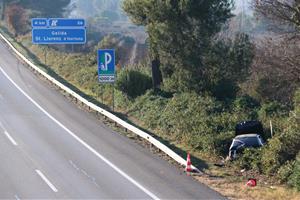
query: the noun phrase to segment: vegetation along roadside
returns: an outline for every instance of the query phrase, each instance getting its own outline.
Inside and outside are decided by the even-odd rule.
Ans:
[[[251,13],[239,12],[233,14],[233,7],[230,0],[196,1],[171,1],[126,0],[107,5],[105,10],[97,10],[98,17],[90,17],[88,31],[89,42],[85,45],[81,45],[73,47],[60,45],[48,46],[38,46],[31,43],[29,19],[33,17],[49,17],[50,13],[45,13],[42,7],[36,7],[23,1],[15,2],[3,1],[1,26],[3,30],[9,32],[23,52],[41,64],[48,67],[70,84],[108,108],[112,105],[112,85],[102,85],[98,83],[96,50],[102,48],[116,48],[118,67],[115,88],[115,111],[145,129],[180,149],[191,152],[195,159],[202,162],[196,163],[208,175],[196,178],[231,198],[243,199],[295,199],[299,198],[300,182],[300,111],[299,54],[300,50],[299,23],[299,3],[294,0],[292,6],[296,9],[287,9],[281,1],[262,0],[259,4],[253,3]],[[232,162],[224,161],[233,137],[236,124],[246,120],[260,120],[265,128],[263,137],[267,142],[264,147],[257,149],[246,149],[238,159]],[[65,4],[57,4],[62,8],[54,16],[79,14]],[[244,185],[249,178],[257,178],[258,188],[248,188]],[[109,34],[95,28],[99,24],[112,30]],[[145,32],[146,38],[140,34],[132,34],[132,29]],[[271,120],[273,127],[273,138],[269,126]],[[120,14],[123,8],[128,17]],[[143,31],[133,24],[144,27]]]

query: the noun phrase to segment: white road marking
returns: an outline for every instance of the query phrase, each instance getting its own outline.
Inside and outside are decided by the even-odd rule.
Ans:
[[[100,188],[99,184],[97,183],[96,178],[95,178],[88,174],[85,170],[81,169],[71,160],[69,160],[69,162],[72,166],[74,168],[78,171],[79,171],[87,177],[96,187]]]
[[[0,126],[3,130],[3,131],[7,130],[5,128],[1,122],[0,120]]]
[[[69,160],[70,164],[78,171],[80,170],[78,166],[77,168],[77,165],[72,162],[74,161]]]
[[[56,188],[47,178],[40,170],[35,170],[36,172],[43,180],[56,194],[58,191]]]
[[[16,195],[14,196],[16,200],[20,200],[21,199],[17,196],[19,195]]]
[[[10,141],[14,146],[18,146],[17,142],[11,137],[9,133],[5,130],[4,133]]]
[[[7,79],[28,99],[38,108],[59,126],[63,129],[71,136],[81,144],[85,147],[96,156],[112,168],[122,176],[141,190],[153,199],[155,199],[159,200],[159,198],[154,194],[147,189],[134,179],[128,175],[115,165],[106,158],[99,153],[93,148],[75,134],[60,122],[56,119],[43,108],[35,101],[25,92],[8,76],[1,66],[0,65],[0,70]]]

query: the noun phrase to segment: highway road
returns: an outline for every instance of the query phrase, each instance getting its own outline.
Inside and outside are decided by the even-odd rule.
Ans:
[[[23,66],[0,40],[0,172],[0,199],[222,199],[223,197],[214,191],[185,175],[178,169],[124,136],[115,132],[99,121],[91,114],[80,109],[74,104],[70,102],[52,86],[36,77],[27,67]]]

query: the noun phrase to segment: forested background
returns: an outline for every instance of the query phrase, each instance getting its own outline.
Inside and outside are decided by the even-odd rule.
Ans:
[[[246,120],[261,120],[265,128],[264,138],[268,144],[260,149],[249,149],[236,161],[226,165],[263,174],[300,190],[300,37],[300,2],[296,0],[283,0],[237,1],[234,7],[231,0],[220,0],[200,1],[194,0],[176,1],[168,0],[42,0],[0,0],[1,8],[1,28],[6,29],[26,48],[35,54],[41,63],[45,63],[43,51],[47,50],[47,65],[56,73],[91,97],[108,106],[112,104],[111,86],[99,84],[97,80],[96,59],[96,50],[100,48],[113,48],[117,49],[118,77],[115,86],[117,112],[122,113],[134,122],[184,150],[192,151],[197,155],[206,155],[212,159],[227,155],[231,140],[234,136],[234,128],[237,123]],[[65,45],[39,46],[31,44],[30,19],[34,17],[61,17],[84,17],[88,22],[88,44],[70,47]],[[271,120],[275,134],[272,139],[269,126]]]

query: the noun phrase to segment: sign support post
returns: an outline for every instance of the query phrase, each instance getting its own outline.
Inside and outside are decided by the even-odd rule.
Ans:
[[[113,100],[112,105],[113,103],[112,109],[113,113],[115,109],[115,83],[112,84],[113,90]]]
[[[47,48],[45,46],[44,51],[44,62],[46,66],[47,64]]]
[[[104,103],[104,86],[102,86],[101,89],[101,99],[103,105]]]

